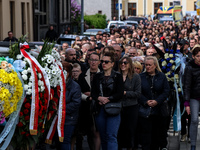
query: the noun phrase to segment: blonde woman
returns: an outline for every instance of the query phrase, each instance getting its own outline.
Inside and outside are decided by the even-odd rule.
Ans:
[[[141,96],[139,100],[140,107],[139,110],[139,126],[141,129],[141,139],[142,149],[145,150],[157,150],[161,149],[166,148],[167,144],[166,136],[165,139],[165,143],[161,140],[163,136],[164,135],[161,135],[166,131],[162,131],[165,130],[162,124],[162,118],[161,114],[160,109],[161,104],[167,99],[169,95],[170,89],[167,79],[164,73],[162,73],[157,60],[156,57],[151,56],[147,56],[149,57],[146,57],[144,62],[146,71],[140,74],[141,80]]]
[[[133,62],[133,66],[134,72],[135,72],[139,74],[142,73],[143,69],[143,67],[140,62],[136,61]]]

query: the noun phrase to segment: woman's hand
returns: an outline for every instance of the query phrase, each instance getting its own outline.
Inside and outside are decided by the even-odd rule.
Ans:
[[[191,113],[190,110],[190,106],[186,106],[185,109],[188,115]]]
[[[147,103],[150,107],[154,107],[158,104],[157,101],[153,100],[148,100]]]
[[[98,97],[99,103],[101,105],[105,104],[111,101],[107,98],[109,97]]]

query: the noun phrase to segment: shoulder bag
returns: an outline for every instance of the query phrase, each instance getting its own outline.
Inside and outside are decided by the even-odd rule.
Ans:
[[[104,109],[107,114],[112,116],[117,115],[119,115],[121,111],[122,107],[122,106],[121,102],[109,102],[104,105]],[[102,84],[100,84],[100,89],[102,97],[103,95],[103,93]]]

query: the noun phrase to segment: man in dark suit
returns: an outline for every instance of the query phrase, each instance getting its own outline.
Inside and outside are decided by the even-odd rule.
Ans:
[[[95,131],[94,126],[94,122],[93,117],[90,112],[91,99],[90,95],[91,89],[91,85],[93,78],[97,72],[101,72],[100,71],[98,67],[100,63],[100,55],[97,53],[95,52],[91,54],[88,61],[90,67],[86,72],[81,74],[79,77],[79,78],[78,82],[81,88],[82,96],[82,100],[80,109],[79,122],[79,133],[81,133],[82,134],[77,137],[77,141],[79,138],[79,142],[80,142],[80,139],[83,135],[87,135],[88,142],[90,149],[91,150],[93,150],[99,148],[100,150],[100,138],[99,134]],[[78,144],[78,147],[81,147],[81,142],[79,146]]]

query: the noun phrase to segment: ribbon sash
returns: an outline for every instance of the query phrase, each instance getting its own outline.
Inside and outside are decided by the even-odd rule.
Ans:
[[[46,92],[48,96],[48,100],[47,107],[48,109],[50,98],[50,84],[46,73],[42,67],[34,57],[27,53],[24,49],[30,48],[28,47],[30,46],[26,43],[22,44],[20,44],[21,48],[20,47],[21,52],[24,56],[26,58],[29,60],[29,63],[32,68],[31,71],[33,70],[32,75],[36,73],[36,70],[34,69],[37,69],[37,72],[41,74],[42,76],[42,81],[44,82],[45,92]],[[32,99],[32,104],[34,105],[31,105],[31,116],[32,114],[30,121],[30,127],[29,125],[30,130],[30,134],[33,135],[37,135],[38,118],[39,104],[39,95],[38,86],[37,73],[35,77],[35,75],[33,76],[35,79],[33,83],[34,83],[32,89],[32,94],[33,92]],[[36,101],[34,100],[35,95],[38,100],[36,98]],[[34,125],[36,127],[33,127],[33,123]],[[35,87],[34,86],[35,83]],[[35,88],[35,92],[34,91]]]
[[[60,71],[61,69],[61,77],[60,86],[61,90],[60,95],[59,105],[58,114],[58,122],[57,127],[59,139],[60,142],[63,142],[64,138],[64,126],[65,122],[66,106],[66,99],[65,101],[66,96],[65,94],[66,90],[66,86],[65,81],[64,74],[61,67],[58,64]]]
[[[35,66],[34,68],[33,63],[31,59],[24,49],[28,48],[23,46],[22,47],[20,50],[21,50],[21,54],[26,58],[27,58],[29,64],[31,69],[31,74],[33,78],[32,81],[33,81],[32,88],[32,100],[31,107],[30,122],[29,127],[31,136],[32,135],[37,135],[38,121],[39,105],[39,96],[38,85],[38,81]]]

